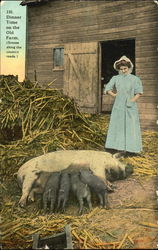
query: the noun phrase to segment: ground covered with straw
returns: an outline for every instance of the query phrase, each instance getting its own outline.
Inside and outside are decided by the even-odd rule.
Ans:
[[[145,131],[142,133],[143,139],[143,151],[141,155],[123,158],[121,160],[133,165],[134,169],[134,174],[132,179],[126,180],[117,183],[117,191],[109,195],[111,205],[111,209],[105,210],[98,208],[95,197],[94,198],[94,208],[90,213],[86,207],[83,215],[78,217],[76,201],[72,199],[65,214],[44,214],[39,204],[39,199],[34,203],[29,204],[25,209],[18,207],[18,203],[21,193],[16,181],[16,172],[21,165],[28,160],[44,153],[58,150],[75,149],[87,149],[104,150],[104,144],[110,116],[108,114],[96,115],[82,114],[73,99],[63,95],[61,91],[49,87],[42,88],[36,83],[25,81],[21,83],[13,76],[2,76],[0,80],[0,152],[1,162],[0,171],[1,181],[0,185],[2,198],[1,201],[1,231],[2,236],[0,241],[4,248],[12,249],[16,248],[25,249],[32,246],[32,235],[37,232],[40,232],[42,236],[58,233],[63,231],[66,224],[71,225],[74,248],[78,249],[93,248],[99,249],[124,248],[129,248],[142,247],[143,242],[149,243],[149,248],[154,248],[157,242],[156,233],[158,227],[156,223],[157,209],[155,194],[157,173],[158,139],[158,133],[154,131]],[[135,200],[140,191],[143,198]],[[135,190],[134,195],[127,199],[132,190]],[[138,185],[132,180],[137,180]]]

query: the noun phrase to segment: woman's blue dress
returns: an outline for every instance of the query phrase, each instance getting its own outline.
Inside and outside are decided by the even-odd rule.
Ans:
[[[134,97],[135,94],[139,93],[143,94],[143,89],[141,80],[137,76],[130,74],[124,75],[126,74],[120,74],[116,76],[113,76],[107,85],[106,85],[104,93],[107,93],[107,91],[111,90],[115,87],[117,91],[117,95],[114,102],[111,115],[105,146],[105,148],[109,148],[131,152],[138,153],[142,151],[142,142],[140,126],[138,111],[136,102],[131,102],[130,99]]]

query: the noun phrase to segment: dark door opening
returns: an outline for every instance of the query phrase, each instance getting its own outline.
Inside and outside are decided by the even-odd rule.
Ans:
[[[113,102],[114,100],[113,98],[107,95],[103,96],[104,85],[108,83],[112,76],[119,74],[114,70],[113,66],[114,62],[124,55],[131,59],[132,62],[134,66],[133,72],[131,73],[135,74],[135,39],[126,39],[124,40],[115,40],[103,42],[101,42],[101,100],[101,111],[103,112],[107,111],[111,111]]]

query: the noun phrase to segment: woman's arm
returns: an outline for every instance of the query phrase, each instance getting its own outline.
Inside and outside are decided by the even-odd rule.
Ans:
[[[117,94],[110,90],[107,92],[107,93],[112,96],[115,97]]]
[[[138,101],[136,100],[143,94],[138,93],[129,101],[134,102]]]

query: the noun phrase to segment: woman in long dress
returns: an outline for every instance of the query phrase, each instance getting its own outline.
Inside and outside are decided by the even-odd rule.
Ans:
[[[142,150],[142,142],[140,126],[138,110],[136,100],[143,94],[143,90],[142,83],[139,77],[132,74],[131,73],[133,69],[133,65],[130,59],[123,55],[119,60],[114,63],[114,69],[120,73],[117,75],[112,77],[106,86],[104,92],[114,97],[115,99],[112,110],[106,141],[105,146],[106,149],[114,149],[119,151],[135,153],[140,153]],[[114,88],[116,89],[116,93],[114,92]]]

